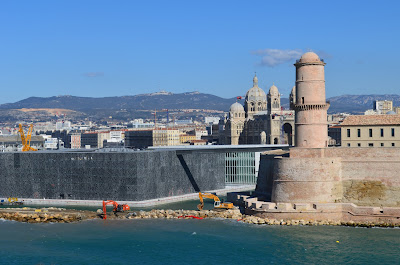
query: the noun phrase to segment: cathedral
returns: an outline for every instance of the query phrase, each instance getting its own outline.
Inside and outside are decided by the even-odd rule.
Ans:
[[[231,105],[227,119],[225,121],[225,144],[237,145],[242,144],[285,144],[294,145],[295,134],[294,131],[294,110],[284,110],[281,106],[281,96],[276,86],[272,85],[269,90],[268,95],[258,86],[258,78],[254,75],[253,82],[253,87],[247,91],[245,98],[244,106],[237,102]],[[295,101],[295,88],[293,88],[290,97],[290,105],[294,107]]]

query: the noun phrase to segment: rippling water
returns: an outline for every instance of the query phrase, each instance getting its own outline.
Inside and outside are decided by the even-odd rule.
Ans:
[[[259,226],[246,224],[230,220],[218,220],[214,219],[194,220],[141,219],[143,220],[97,220],[68,224],[31,224],[0,220],[0,264],[228,264],[386,264],[400,264],[400,229],[376,229],[321,226],[317,227],[299,226],[288,227],[282,226]]]

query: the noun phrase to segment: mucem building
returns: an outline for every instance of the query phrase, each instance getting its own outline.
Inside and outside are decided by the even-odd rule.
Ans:
[[[269,147],[264,145],[238,148],[227,146],[176,149],[166,148],[143,151],[117,152],[75,151],[64,152],[60,151],[48,152],[43,151],[29,152],[0,153],[0,197],[9,197],[45,199],[98,200],[115,200],[140,201],[193,193],[197,191],[205,191],[223,189],[226,184],[256,184],[259,162],[257,158],[261,152],[280,146]]]

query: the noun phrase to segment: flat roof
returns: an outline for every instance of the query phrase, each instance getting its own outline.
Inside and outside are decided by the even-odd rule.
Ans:
[[[277,145],[267,144],[264,145],[260,144],[254,145],[191,145],[167,146],[149,147],[148,150],[160,151],[165,150],[173,150],[179,152],[203,151],[208,151],[208,152],[212,151],[227,152],[247,152],[245,151],[253,152],[260,151],[260,152],[268,150],[279,149],[289,149],[290,146],[287,144],[275,144]]]

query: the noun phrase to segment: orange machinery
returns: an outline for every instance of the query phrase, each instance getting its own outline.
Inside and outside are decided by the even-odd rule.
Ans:
[[[19,128],[18,132],[20,133],[22,144],[23,145],[22,150],[23,152],[30,151],[37,151],[37,149],[31,147],[30,145],[33,128],[33,124],[31,124],[28,130],[26,138],[23,129],[22,124],[19,124]]]
[[[234,207],[233,203],[229,202],[221,202],[219,198],[215,194],[209,193],[205,193],[199,192],[200,205],[199,203],[197,207],[200,210],[202,210],[204,206],[204,202],[203,197],[205,198],[214,199],[214,208],[217,209],[233,209]]]
[[[126,204],[119,204],[116,202],[112,200],[106,200],[108,201],[103,201],[103,215],[104,213],[103,219],[107,219],[106,208],[107,205],[113,205],[113,211],[114,213],[119,212],[129,211],[130,209],[130,207]]]

